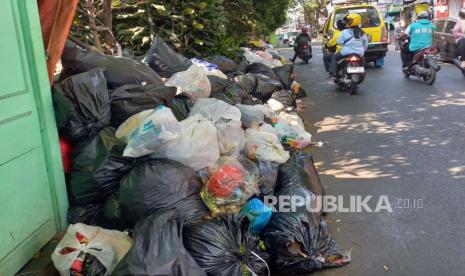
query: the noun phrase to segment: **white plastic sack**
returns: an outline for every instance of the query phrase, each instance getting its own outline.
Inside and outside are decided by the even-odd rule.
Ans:
[[[211,91],[211,84],[207,76],[208,76],[207,71],[195,64],[193,64],[188,70],[181,72],[176,73],[164,84],[167,86],[174,86],[178,88],[177,94],[185,93],[190,95],[193,101],[195,101],[199,98],[209,98]]]
[[[169,142],[163,146],[151,156],[167,158],[181,163],[192,168],[197,171],[205,167],[213,165],[220,157],[218,144],[217,131],[214,125],[207,119],[199,115],[195,115],[180,122],[181,130],[179,137]]]
[[[281,64],[278,60],[278,63],[276,63],[276,60],[267,60],[265,59],[253,52],[248,49],[246,49],[243,55],[249,63],[261,63],[266,65],[271,68],[278,67],[276,66],[281,66]],[[276,64],[278,64],[279,63],[279,65]]]
[[[283,147],[278,138],[277,134],[272,130],[270,131],[271,126],[267,124],[263,124],[260,128],[256,123],[255,126],[250,128],[246,130],[246,144],[245,149],[246,149],[248,158],[254,160],[266,161],[270,161],[275,162],[281,164],[286,163],[290,156],[289,152],[285,151]]]
[[[236,155],[241,151],[245,144],[245,138],[243,128],[242,130],[241,114],[240,110],[236,107],[219,100],[211,98],[206,99],[199,99],[192,108],[189,116],[195,116],[200,115],[211,121],[217,129],[219,149],[221,155]]]
[[[254,122],[260,124],[264,122],[265,115],[262,108],[258,105],[253,106],[249,105],[245,105],[237,104],[236,107],[240,110],[241,114],[241,119],[243,126],[247,128],[251,127]]]
[[[283,111],[286,107],[286,106],[281,103],[282,102],[276,100],[272,98],[270,98],[267,102],[267,104],[272,111],[277,112]]]
[[[304,130],[300,129],[301,128],[292,127],[288,122],[278,118],[273,118],[273,126],[277,132],[279,140],[283,143],[297,149],[303,149],[307,147],[311,144],[311,139],[312,135]]]
[[[128,143],[124,151],[123,156],[134,157],[138,157],[152,153],[158,150],[161,146],[178,137],[181,131],[180,124],[170,109],[164,106],[160,106],[152,110],[146,110],[134,115],[129,118],[122,124],[118,128],[115,135],[118,138]]]
[[[58,244],[52,255],[52,259],[55,266],[61,276],[69,276],[71,267],[76,258],[81,251],[95,256],[105,267],[106,271],[105,275],[111,275],[116,266],[132,246],[133,240],[123,232],[111,230],[107,230],[100,227],[90,226],[79,223],[70,225],[64,237]],[[66,248],[76,249],[75,251],[64,249]],[[85,239],[78,240],[80,237],[85,237]]]
[[[285,112],[280,112],[279,114],[279,118],[284,121],[285,121],[292,127],[297,128],[303,130],[305,130],[304,122],[298,114],[294,112],[289,113]]]

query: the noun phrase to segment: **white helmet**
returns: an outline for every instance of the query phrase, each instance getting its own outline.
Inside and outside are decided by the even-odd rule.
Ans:
[[[425,10],[424,11],[420,11],[418,14],[418,18],[421,19],[429,19],[429,12]]]

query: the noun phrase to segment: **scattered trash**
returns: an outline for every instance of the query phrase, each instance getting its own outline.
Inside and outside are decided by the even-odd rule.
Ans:
[[[191,255],[204,270],[209,275],[221,276],[238,275],[270,275],[270,271],[268,264],[270,258],[258,236],[253,235],[249,229],[249,224],[246,218],[236,214],[188,225],[183,229],[183,236],[184,246]]]
[[[385,271],[389,271],[389,270],[388,266],[384,265],[383,267]]]
[[[123,141],[127,143],[123,156],[132,157],[138,157],[150,154],[154,152],[167,143],[179,137],[181,130],[180,124],[175,117],[169,108],[162,105],[152,110],[146,110],[132,116],[119,126],[116,132],[115,136]]]
[[[121,232],[112,230],[106,230],[99,227],[89,226],[79,223],[77,224],[71,224],[63,238],[58,244],[52,255],[52,259],[55,267],[62,276],[76,275],[91,276],[98,276],[111,275],[114,269],[119,262],[126,254],[131,247],[133,242],[129,236]]]
[[[170,78],[176,73],[188,70],[192,63],[189,59],[176,52],[172,49],[157,35],[155,35],[152,40],[152,44],[146,55],[146,61],[147,65],[164,78]]]

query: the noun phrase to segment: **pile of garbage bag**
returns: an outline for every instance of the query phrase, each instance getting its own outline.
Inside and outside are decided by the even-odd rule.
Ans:
[[[108,56],[68,43],[62,58],[64,68],[53,90],[53,101],[65,169],[69,201],[68,220],[70,227],[51,258],[61,275],[270,275],[276,271],[302,275],[322,268],[343,265],[349,261],[331,237],[322,213],[312,213],[301,207],[294,213],[281,213],[266,204],[265,196],[316,196],[325,193],[311,156],[303,151],[311,144],[311,134],[307,132],[296,107],[297,99],[307,94],[294,79],[292,64],[281,64],[282,59],[277,52],[245,50],[237,61],[217,54],[202,59],[189,59],[176,52],[156,35],[144,61]]]

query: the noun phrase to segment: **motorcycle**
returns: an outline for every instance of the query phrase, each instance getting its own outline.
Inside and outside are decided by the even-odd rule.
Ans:
[[[345,57],[338,62],[338,69],[335,78],[335,83],[339,85],[343,90],[350,92],[350,94],[356,94],[358,89],[358,85],[364,81],[365,75],[365,63],[364,58],[356,54],[352,54]]]
[[[414,54],[413,60],[404,72],[405,77],[408,78],[413,75],[423,80],[426,84],[431,85],[435,83],[437,72],[442,68],[438,65],[437,56],[438,51],[436,47],[432,46],[421,50]]]
[[[296,44],[297,51],[297,57],[304,61],[304,63],[308,64],[310,59],[312,58],[312,49],[310,43],[306,42],[308,43],[302,44],[304,45],[298,46]]]
[[[464,77],[465,77],[465,67],[463,66],[462,65],[462,61],[461,61],[458,59],[454,59],[452,63],[459,69]]]

